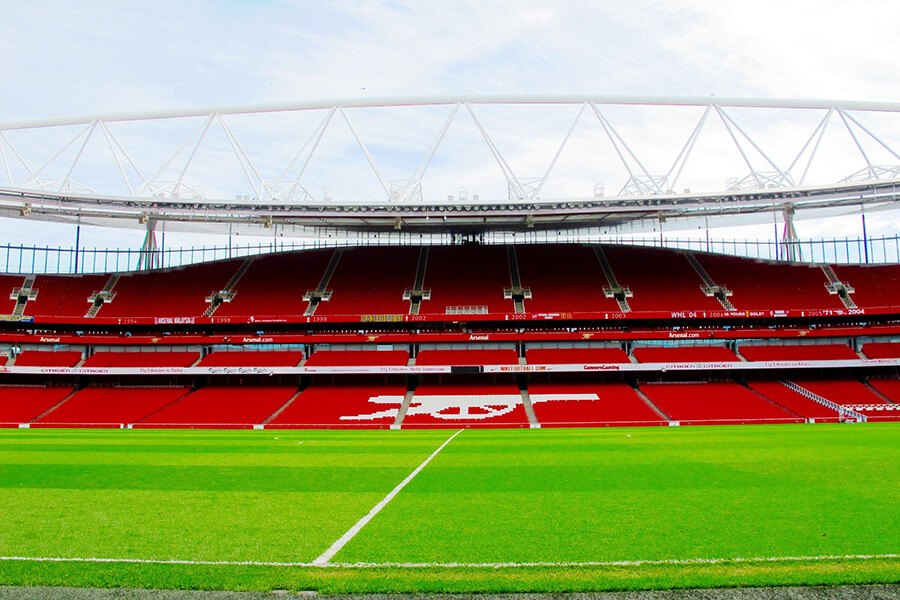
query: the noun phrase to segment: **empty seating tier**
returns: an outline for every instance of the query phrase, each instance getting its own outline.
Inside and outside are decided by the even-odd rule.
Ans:
[[[722,305],[713,297],[707,297],[702,290],[703,281],[687,260],[683,254],[671,250],[622,246],[604,246],[603,249],[620,285],[629,288],[634,295],[627,299],[632,311],[661,311],[722,310]]]
[[[84,368],[153,368],[176,367],[189,367],[199,360],[200,352],[96,352],[82,363]]]
[[[721,346],[697,346],[693,347],[637,347],[633,348],[633,354],[640,363],[689,363],[712,362],[740,362],[739,358],[728,348]]]
[[[21,288],[26,278],[21,275],[0,275],[0,314],[12,314],[16,306],[16,300],[11,297],[13,290]]]
[[[74,367],[82,358],[82,353],[79,351],[28,351],[18,354],[16,361],[16,366],[43,367]]]
[[[514,427],[528,427],[529,424],[519,389],[511,383],[479,383],[465,379],[455,379],[447,377],[443,383],[423,383],[416,390],[402,424],[403,428]]]
[[[334,252],[333,250],[314,250],[305,252],[264,256],[255,259],[234,289],[235,294],[231,301],[221,304],[215,313],[215,317],[252,316],[271,317],[302,316],[309,304],[302,297],[309,291],[316,289]]]
[[[306,389],[290,404],[267,424],[265,428],[385,428],[394,424],[406,393],[406,385],[399,383],[392,384],[372,381],[360,381],[356,379],[351,382],[340,382],[332,385],[324,384],[315,384]]]
[[[564,348],[560,349],[538,348],[526,349],[526,357],[528,364],[536,365],[543,364],[599,364],[610,363],[621,364],[631,362],[626,354],[621,348]]]
[[[751,361],[796,361],[819,360],[859,360],[859,356],[847,345],[839,344],[830,344],[826,345],[749,345],[741,346],[738,350],[745,358]]]
[[[32,427],[123,427],[142,419],[170,404],[191,391],[186,387],[90,387],[79,391],[60,406],[32,424]]]
[[[109,275],[60,276],[38,275],[33,286],[38,292],[34,300],[29,301],[25,310],[25,314],[36,316],[75,317],[84,317],[92,305],[89,299],[94,293],[101,290],[109,279]]]
[[[197,367],[250,367],[254,366],[273,367],[295,367],[303,360],[303,351],[221,351],[211,353],[206,356],[198,363]]]
[[[854,290],[851,296],[854,302],[859,307],[870,308],[895,307],[900,296],[900,265],[838,265],[832,267],[839,280],[849,285]]]
[[[525,300],[526,313],[551,313],[565,311],[588,312],[618,312],[619,308],[615,299],[605,297],[603,289],[608,283],[592,247],[577,245],[522,245],[516,247],[521,285],[531,290],[531,298]]]
[[[777,406],[750,390],[734,382],[704,383],[651,383],[641,384],[640,388],[655,405],[674,420],[686,425],[721,424],[803,423],[805,420]]]
[[[443,365],[456,366],[501,365],[509,365],[518,364],[518,356],[515,350],[509,349],[476,349],[472,350],[421,350],[416,358],[416,366],[439,366]]]
[[[319,304],[315,315],[405,314],[409,313],[409,302],[402,299],[404,290],[412,287],[415,280],[419,250],[414,247],[371,247],[344,251],[328,285],[332,292],[330,299]]]
[[[221,290],[241,265],[242,260],[231,260],[191,266],[181,269],[128,274],[120,277],[114,288],[116,295],[112,302],[108,303],[97,313],[97,317],[200,317],[209,305],[205,299],[215,292]]]
[[[147,428],[251,428],[255,425],[261,424],[290,400],[297,390],[292,386],[207,386],[195,391],[163,409],[141,420],[134,427]]]
[[[900,404],[900,380],[891,378],[892,379],[881,379],[871,378],[867,381],[872,387],[886,397],[887,399],[896,404]]]
[[[533,383],[529,385],[529,396],[537,419],[542,427],[619,426],[667,425],[668,421],[660,416],[645,403],[632,388],[625,384],[617,383],[589,383],[570,381],[562,381],[550,383]]]
[[[432,290],[430,299],[422,302],[419,314],[448,314],[448,309],[456,314],[483,311],[490,313],[511,313],[515,311],[512,299],[504,299],[503,288],[511,285],[508,262],[505,248],[501,246],[453,246],[431,248],[423,288]]]
[[[0,386],[0,427],[13,427],[30,422],[61,402],[74,391],[74,387],[12,386]]]
[[[839,414],[834,410],[801,394],[778,381],[757,381],[748,383],[748,387],[785,409],[804,418],[811,419],[817,422],[839,422]]]
[[[304,366],[309,367],[342,366],[407,366],[409,359],[409,353],[404,350],[379,351],[357,350],[348,351],[338,350],[321,350],[312,353]]]
[[[733,294],[728,298],[737,310],[761,310],[820,309],[841,309],[845,308],[838,295],[830,295],[825,286],[828,280],[818,265],[800,265],[757,261],[738,257],[699,253],[695,253],[696,258],[716,283],[729,289]]]
[[[794,383],[807,390],[830,401],[866,416],[868,421],[893,421],[900,420],[900,410],[895,410],[897,406],[889,402],[866,385],[856,380],[844,379],[830,379],[826,380],[795,380]]]
[[[877,342],[879,343],[867,343],[862,346],[862,351],[865,356],[871,359],[894,358],[900,358],[900,343]]]

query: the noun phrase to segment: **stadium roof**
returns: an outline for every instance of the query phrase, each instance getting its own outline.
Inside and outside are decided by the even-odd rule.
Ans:
[[[670,228],[685,227],[699,219],[730,225],[746,223],[761,215],[822,216],[895,208],[900,177],[900,155],[891,148],[892,128],[879,119],[880,129],[863,123],[861,114],[900,115],[900,103],[819,100],[625,96],[499,95],[491,96],[348,99],[53,118],[0,123],[0,155],[9,186],[0,186],[0,216],[128,228],[165,224],[166,229],[216,233],[232,232],[263,234],[275,227],[284,235],[306,235],[323,228],[348,231],[402,230],[416,232],[595,228],[636,231],[652,229],[662,222],[671,222]],[[541,178],[516,177],[509,161],[475,112],[485,105],[543,107],[549,105],[570,106],[575,118]],[[383,109],[445,106],[449,115],[409,179],[389,181],[344,109]],[[437,200],[422,193],[426,173],[453,121],[467,112],[504,179],[507,196],[483,200],[477,195]],[[381,191],[356,194],[351,202],[312,197],[301,179],[332,121],[343,118],[376,178]],[[678,153],[668,170],[649,170],[606,114],[615,107],[694,107],[703,112],[688,138],[669,150]],[[626,178],[617,196],[607,196],[601,188],[578,184],[588,194],[551,192],[544,186],[582,119],[594,119],[595,133],[612,149]],[[298,113],[324,115],[304,144],[277,178],[252,158],[225,117],[263,115],[278,116]],[[110,123],[198,123],[200,127],[162,165],[140,163],[110,127]],[[793,162],[776,161],[730,110],[751,109],[763,112],[762,123],[773,120],[776,133],[783,117],[771,117],[767,111],[812,111],[816,125],[797,142]],[[722,137],[712,154],[698,159],[712,162],[727,150],[739,156],[738,167],[750,173],[741,179],[715,172],[719,190],[690,192],[679,179],[701,136],[714,120],[719,123]],[[832,169],[841,181],[810,184],[807,177],[831,120],[840,123],[852,157],[840,156]],[[240,170],[213,161],[206,174],[215,181],[192,186],[191,174],[214,126],[219,127]],[[45,143],[12,142],[11,136],[53,130],[71,132],[59,149]],[[108,148],[105,161],[85,159],[86,149],[103,141]],[[23,147],[50,157],[38,169],[28,165]],[[235,200],[211,199],[198,189],[230,189]],[[336,164],[330,177],[341,179],[359,175],[344,164]],[[166,181],[166,168],[174,169],[178,179]],[[227,179],[243,172],[244,184]],[[863,160],[863,169],[850,168],[853,162]],[[892,165],[876,162],[877,152]]]
[[[249,232],[274,226],[301,231],[322,228],[369,231],[400,230],[425,232],[501,230],[518,231],[596,227],[613,228],[629,225],[634,229],[654,223],[704,218],[731,218],[739,221],[750,215],[807,211],[819,216],[866,206],[872,209],[894,209],[900,197],[900,179],[822,187],[756,190],[704,195],[674,195],[579,199],[534,200],[494,203],[471,202],[402,204],[377,202],[346,204],[314,202],[266,202],[94,196],[6,189],[0,189],[0,216],[117,227],[143,227],[150,221],[165,222],[170,230],[226,232],[228,224]]]

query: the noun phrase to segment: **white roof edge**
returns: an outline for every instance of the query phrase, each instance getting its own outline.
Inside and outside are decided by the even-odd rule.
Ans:
[[[453,105],[461,103],[476,104],[535,104],[581,104],[655,106],[707,106],[785,109],[839,109],[863,111],[900,112],[900,102],[863,101],[857,100],[762,98],[702,96],[597,95],[573,94],[491,94],[487,95],[447,95],[369,98],[365,97],[323,99],[270,103],[178,108],[26,119],[0,122],[0,131],[57,126],[85,124],[97,121],[110,122],[199,117],[216,113],[226,115],[284,112],[327,109],[338,106],[346,108],[368,108]]]

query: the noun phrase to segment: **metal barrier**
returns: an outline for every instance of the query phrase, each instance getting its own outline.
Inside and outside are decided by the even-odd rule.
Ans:
[[[84,274],[138,271],[142,264],[154,264],[161,268],[170,268],[211,261],[306,249],[395,245],[515,244],[582,243],[617,244],[666,248],[722,254],[774,261],[788,254],[784,243],[771,240],[697,239],[654,237],[616,237],[592,232],[537,231],[533,232],[491,232],[475,235],[443,234],[384,234],[377,237],[322,237],[310,240],[239,245],[165,248],[153,251],[152,260],[147,260],[147,251],[140,248],[85,248],[14,245],[0,245],[0,271],[7,274]],[[808,263],[847,264],[879,264],[900,263],[900,235],[890,236],[825,239],[791,242],[793,255]]]

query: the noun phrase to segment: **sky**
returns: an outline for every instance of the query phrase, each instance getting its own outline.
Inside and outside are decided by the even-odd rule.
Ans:
[[[113,0],[1,2],[4,17],[0,22],[1,122],[57,116],[345,98],[494,94],[552,94],[753,97],[897,101],[900,97],[900,36],[896,35],[900,4],[889,1],[775,1],[669,0],[535,2],[528,0],[429,2],[400,1],[312,2],[218,0],[133,2]],[[393,113],[347,112],[391,180],[407,178],[446,117],[448,108]],[[572,120],[573,106],[541,113],[485,107],[477,111],[521,176],[540,175]],[[486,147],[472,145],[473,127],[468,115],[461,115],[448,134],[445,153],[436,158],[428,194],[440,199],[463,188],[486,199],[502,196],[505,183]],[[655,171],[664,171],[701,113],[660,117],[610,108],[608,117]],[[352,157],[362,167],[348,171],[338,158],[348,153],[348,126],[337,120],[333,139],[323,143],[321,164],[312,164],[302,183],[317,197],[328,187],[341,200],[380,192],[359,152]],[[269,179],[275,177],[322,116],[297,115],[295,135],[285,136],[283,123],[236,118],[229,121]],[[591,156],[591,127],[596,133],[599,122],[586,118],[546,192],[558,195],[590,195],[589,183],[605,182],[607,193],[615,194],[622,185],[621,173],[605,172]],[[751,111],[735,111],[739,119],[766,143],[781,164],[788,163],[798,143],[779,145],[782,135],[805,139],[822,115],[763,117]],[[185,122],[185,130],[163,124],[148,133],[121,126],[116,131],[124,145],[149,164],[160,164],[197,124]],[[222,197],[248,192],[236,166],[212,150],[192,167],[206,194]],[[15,243],[71,244],[71,228],[43,224],[34,228],[2,219],[0,235]],[[738,156],[718,165],[713,142],[709,162],[686,172],[685,187],[720,186],[725,176],[744,176]],[[33,165],[46,161],[48,149],[59,145],[50,131],[31,138],[12,131],[9,136]],[[138,245],[143,233],[136,231],[85,231],[87,245]],[[802,236],[857,235],[846,221],[797,224]],[[897,233],[894,215],[871,217],[870,234]],[[900,146],[900,126],[875,120],[880,135]],[[195,238],[173,236],[172,241],[190,244]],[[221,133],[208,144],[227,142]]]

